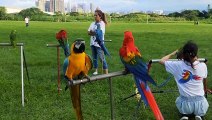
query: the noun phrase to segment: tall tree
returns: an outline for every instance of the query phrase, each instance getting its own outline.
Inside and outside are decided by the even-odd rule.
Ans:
[[[188,20],[196,20],[198,17],[200,13],[200,11],[198,10],[186,10],[182,12],[181,13],[183,17],[184,17]]]
[[[25,9],[19,12],[19,16],[20,14],[23,18],[27,16],[31,17],[35,15],[44,15],[44,14],[40,9],[36,8],[28,8],[26,9]]]
[[[5,7],[1,7],[0,5],[0,20],[1,20],[5,19],[6,15],[6,8]]]

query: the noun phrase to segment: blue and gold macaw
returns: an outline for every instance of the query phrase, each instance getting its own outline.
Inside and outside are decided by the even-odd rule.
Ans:
[[[83,77],[90,78],[88,75],[88,72],[91,68],[92,70],[92,61],[88,55],[84,53],[85,49],[85,41],[81,39],[77,39],[71,46],[71,54],[65,59],[63,69],[65,71],[65,75],[68,80],[70,81],[75,79],[79,79]],[[77,120],[83,120],[83,118],[81,108],[81,104],[80,89],[80,85],[76,85],[72,86],[69,86],[71,98],[72,100],[72,104],[74,108],[77,118]]]
[[[124,31],[124,39],[122,47],[121,47],[119,52],[121,60],[125,67],[126,71],[127,71],[133,74],[135,82],[135,83],[142,98],[145,104],[145,105],[149,105],[153,112],[156,119],[157,120],[164,120],[164,119],[157,104],[151,91],[148,85],[147,86],[147,81],[153,84],[154,85],[156,85],[156,83],[148,73],[147,66],[146,62],[145,64],[144,62],[141,54],[138,49],[134,44],[134,39],[132,34],[130,31],[126,31],[125,33]]]
[[[97,25],[97,29],[95,30],[95,34],[96,40],[94,41],[98,41],[97,42],[101,48],[104,52],[104,54],[110,56],[110,54],[104,44],[103,36],[103,32],[102,31],[99,23],[95,24]]]

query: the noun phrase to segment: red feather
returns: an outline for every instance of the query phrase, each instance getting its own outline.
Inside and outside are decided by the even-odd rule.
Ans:
[[[134,44],[134,38],[132,34],[133,33],[129,31],[125,31],[124,34],[124,38],[122,47],[120,49],[120,54],[122,57],[127,56],[127,53],[133,53],[138,54],[136,53],[140,54],[139,50],[138,49]]]
[[[60,30],[56,35],[56,39],[59,40],[63,40],[67,39],[67,32],[64,30]]]
[[[148,89],[147,91],[144,84],[140,84],[140,86],[144,92],[145,95],[149,104],[149,105],[153,112],[156,119],[157,120],[164,120],[162,113],[161,113],[159,108],[151,91],[149,87],[149,91]]]

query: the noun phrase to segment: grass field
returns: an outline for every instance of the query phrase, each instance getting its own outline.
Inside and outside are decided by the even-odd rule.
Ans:
[[[86,33],[90,23],[67,23],[45,22],[31,22],[29,27],[26,29],[24,22],[0,21],[0,42],[9,42],[9,35],[11,30],[17,29],[18,41],[25,43],[25,51],[31,84],[29,84],[25,74],[25,107],[21,107],[21,86],[20,63],[20,51],[18,47],[14,49],[11,47],[0,47],[0,101],[0,120],[71,120],[75,119],[75,114],[72,108],[69,91],[64,91],[65,86],[65,82],[62,82],[62,90],[60,95],[57,94],[57,71],[56,48],[47,48],[46,43],[57,43],[55,37],[55,33],[62,29],[67,30],[70,44],[77,38],[84,38],[86,41],[86,53],[91,55],[91,51],[89,45],[89,37]],[[112,40],[112,42],[105,43],[113,58],[106,58],[109,66],[109,72],[119,71],[124,69],[119,57],[118,52],[123,40],[123,34],[125,30],[132,30],[136,44],[141,51],[143,56],[148,60],[151,59],[160,58],[182,46],[187,40],[194,40],[199,46],[199,57],[204,57],[208,59],[208,87],[212,89],[212,62],[211,46],[212,30],[212,25],[204,24],[195,25],[186,23],[152,24],[126,23],[111,23],[106,28],[106,40]],[[136,119],[143,120],[154,120],[153,114],[149,108],[145,108],[142,104],[139,110],[135,115],[137,102],[133,97],[121,103],[120,100],[134,93],[134,82],[131,75],[117,77],[112,79],[113,84],[115,120],[132,120]],[[109,87],[107,79],[83,85],[81,89],[83,115],[85,120],[110,120],[110,108]],[[175,105],[175,98],[179,95],[176,91],[171,93],[166,93],[154,94],[157,102],[163,115],[166,120],[178,120],[178,111]],[[160,83],[165,80],[168,76],[162,65],[153,64],[150,74]],[[176,90],[177,88],[173,78],[166,86],[159,88],[149,85],[153,91],[162,90]],[[206,120],[212,120],[212,107],[210,106],[206,116]],[[212,95],[208,95],[209,104],[212,105]],[[62,50],[61,53],[61,64],[63,63],[64,57]]]

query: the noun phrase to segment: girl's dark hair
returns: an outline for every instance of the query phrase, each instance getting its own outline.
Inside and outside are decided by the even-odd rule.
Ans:
[[[103,23],[107,24],[107,22],[105,14],[100,10],[98,9],[94,11],[100,16],[100,18],[105,22]]]
[[[195,42],[189,41],[183,46],[182,53],[183,51],[183,59],[191,64],[191,67],[194,68],[193,63],[193,58],[197,56],[198,51],[198,47],[197,44],[193,43]]]

